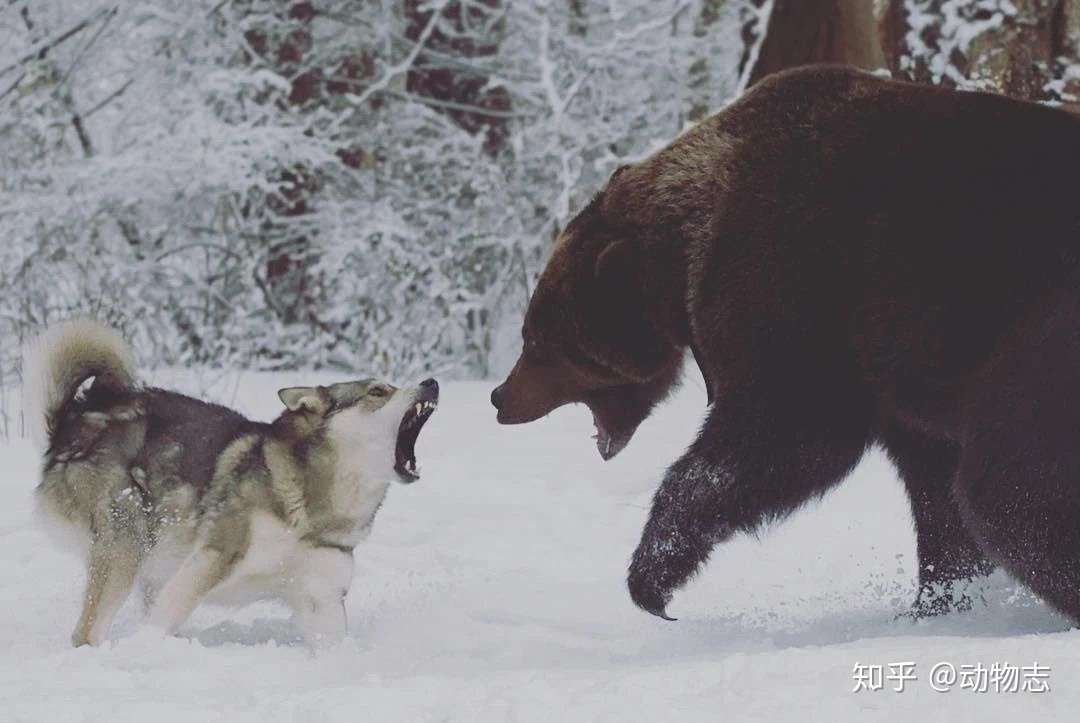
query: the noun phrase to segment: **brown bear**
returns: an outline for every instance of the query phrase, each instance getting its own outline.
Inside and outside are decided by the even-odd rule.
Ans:
[[[673,592],[698,570],[718,542],[786,514],[844,479],[871,445],[881,444],[894,461],[908,491],[917,532],[920,584],[915,614],[937,613],[970,603],[953,584],[1001,565],[1060,610],[1080,620],[1080,201],[1075,181],[1080,163],[1080,119],[1064,111],[1001,97],[896,82],[847,68],[818,66],[775,75],[644,161],[618,169],[605,187],[563,231],[526,311],[523,353],[506,381],[491,394],[501,423],[533,421],[565,403],[582,402],[595,414],[599,451],[606,460],[624,447],[640,423],[676,383],[685,351],[690,348],[706,382],[710,403],[700,435],[665,474],[628,573],[631,597],[643,609],[662,617]]]

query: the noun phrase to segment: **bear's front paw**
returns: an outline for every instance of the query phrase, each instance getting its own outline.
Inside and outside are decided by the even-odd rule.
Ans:
[[[637,606],[649,613],[665,620],[672,621],[677,620],[666,614],[666,607],[672,596],[670,588],[663,585],[656,573],[657,569],[641,556],[639,551],[635,556],[630,568],[627,582],[631,598]]]

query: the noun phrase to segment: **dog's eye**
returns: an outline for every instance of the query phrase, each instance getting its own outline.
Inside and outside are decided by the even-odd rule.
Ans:
[[[368,396],[379,398],[381,398],[389,396],[389,391],[387,387],[381,386],[377,386],[371,388],[368,392]]]

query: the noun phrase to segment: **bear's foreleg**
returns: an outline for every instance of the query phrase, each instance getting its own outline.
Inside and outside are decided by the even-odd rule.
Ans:
[[[773,396],[773,400],[786,399],[787,404],[762,404],[770,398],[747,391],[737,400],[727,400],[711,409],[705,424],[693,446],[669,468],[653,500],[652,509],[629,568],[628,584],[632,599],[641,609],[669,620],[664,612],[672,594],[697,572],[716,544],[729,538],[737,530],[752,530],[762,522],[784,516],[815,495],[842,480],[859,461],[871,440],[869,414],[864,406],[843,395]]]

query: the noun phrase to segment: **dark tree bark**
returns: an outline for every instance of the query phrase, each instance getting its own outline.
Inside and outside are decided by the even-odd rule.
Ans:
[[[1055,70],[1060,74],[1063,69],[1062,62],[1080,65],[1080,0],[1062,0],[1055,24],[1054,46]],[[1080,110],[1080,78],[1066,79],[1061,83],[1060,94],[1066,105],[1074,110]]]
[[[917,53],[908,45],[909,20],[904,0],[891,0],[881,20],[880,33],[888,64],[895,76],[953,87],[962,79],[982,88],[1025,99],[1069,101],[1080,89],[1075,81],[1052,82],[1061,78],[1064,65],[1076,61],[1080,31],[1080,0],[1012,0],[1013,13],[998,9],[1002,22],[986,27],[965,46],[954,36],[947,34],[943,10],[944,0],[932,0],[927,9],[931,15],[938,13],[942,20],[925,25],[919,35],[920,44],[927,49]],[[961,17],[974,24],[992,20],[995,10],[973,5],[957,9]]]
[[[872,0],[775,0],[765,36],[756,61],[748,80],[748,87],[770,74],[789,68],[815,63],[842,63],[871,70],[885,67],[885,61],[877,35]]]
[[[742,51],[737,70],[737,76],[741,79],[747,75],[749,65],[755,58],[754,53],[758,46],[759,41],[765,32],[768,18],[762,18],[761,11],[766,0],[746,0],[742,9],[740,35],[742,42]]]
[[[483,111],[504,113],[511,108],[510,96],[504,88],[487,88],[490,77],[477,67],[466,63],[449,63],[441,56],[451,56],[465,60],[489,58],[497,55],[504,22],[498,17],[503,9],[502,0],[473,0],[467,3],[454,0],[444,8],[424,46],[434,53],[421,52],[406,77],[406,91],[438,101],[452,103],[459,107],[439,109],[464,129],[472,133],[485,133],[485,150],[493,154],[504,148],[509,132],[507,119]],[[418,42],[431,20],[431,11],[423,10],[426,0],[405,0],[406,36],[414,42]]]

